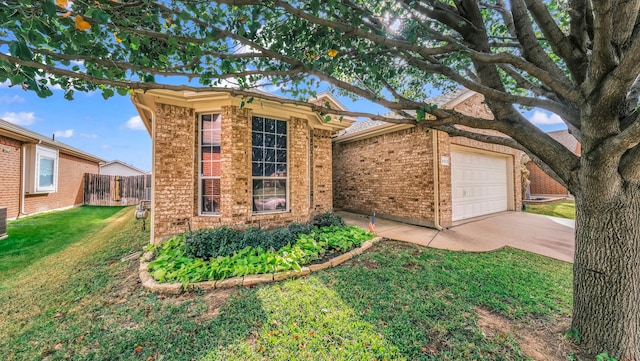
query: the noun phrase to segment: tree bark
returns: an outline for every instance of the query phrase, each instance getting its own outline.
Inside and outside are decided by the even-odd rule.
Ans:
[[[603,183],[602,178],[592,173],[587,160],[583,156],[581,174],[581,192],[576,197],[576,243],[574,265],[574,303],[572,327],[578,331],[580,343],[586,351],[594,355],[605,352],[621,361],[640,360],[640,185],[620,181],[618,185]]]

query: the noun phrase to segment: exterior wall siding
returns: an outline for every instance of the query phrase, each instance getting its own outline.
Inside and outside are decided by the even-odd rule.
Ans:
[[[19,212],[21,172],[20,162],[21,158],[21,142],[4,136],[0,136],[0,163],[1,167],[0,174],[0,206],[7,206],[7,217],[11,219],[17,217]]]
[[[172,105],[159,105],[157,109],[154,170],[153,243],[159,242],[173,235],[192,230],[226,225],[238,228],[255,227],[272,227],[308,221],[311,214],[311,203],[315,204],[312,212],[319,212],[331,209],[331,145],[328,131],[309,131],[308,120],[294,117],[287,119],[288,128],[288,211],[269,213],[253,213],[251,162],[251,122],[253,111],[250,107],[223,106],[221,112],[220,192],[221,190],[220,215],[200,215],[198,199],[198,154],[199,150],[198,117],[194,110]],[[324,184],[314,183],[314,198],[310,200],[310,171],[312,167],[314,179]],[[313,157],[309,156],[310,136],[314,137]],[[270,116],[260,112],[259,116]],[[312,158],[315,164],[309,164]]]

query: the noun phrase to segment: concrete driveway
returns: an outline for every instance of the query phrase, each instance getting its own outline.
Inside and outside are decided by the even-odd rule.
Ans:
[[[451,228],[440,231],[434,229],[378,218],[376,220],[376,231],[377,235],[387,238],[413,243],[434,248],[460,251],[483,252],[495,250],[507,246],[535,253],[556,259],[572,263],[574,254],[574,224],[572,220],[558,218],[522,212],[504,212],[497,214],[473,219],[456,223]],[[369,216],[342,211],[337,213],[341,215],[347,224],[358,226],[367,230],[369,222]]]

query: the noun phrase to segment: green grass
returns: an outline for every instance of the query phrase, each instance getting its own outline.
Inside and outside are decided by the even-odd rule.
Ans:
[[[68,210],[36,215],[8,222],[8,237],[0,242],[0,283],[27,268],[32,264],[38,262],[45,257],[60,251],[66,247],[83,239],[90,232],[104,225],[106,219],[119,211],[123,207],[97,207],[85,206]]]
[[[165,297],[148,292],[138,283],[138,261],[121,262],[120,258],[141,248],[148,240],[148,233],[140,231],[130,208],[110,217],[108,225],[89,234],[85,239],[43,259],[9,281],[0,293],[0,360],[276,360],[526,360],[513,336],[502,334],[485,337],[477,325],[476,307],[483,307],[518,321],[554,324],[558,317],[567,317],[571,308],[571,265],[514,249],[481,254],[448,252],[395,242],[383,242],[341,266],[305,277],[253,288],[210,293],[194,293]]]
[[[562,200],[553,202],[538,204],[526,204],[526,211],[530,213],[540,214],[545,215],[571,219],[575,219],[575,201],[571,200]]]

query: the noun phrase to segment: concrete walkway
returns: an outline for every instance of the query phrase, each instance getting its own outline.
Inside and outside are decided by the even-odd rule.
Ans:
[[[567,262],[573,262],[574,250],[574,224],[572,220],[568,220],[522,212],[505,212],[489,216],[477,218],[456,223],[453,227],[440,231],[426,227],[416,226],[380,218],[376,218],[376,235],[391,239],[409,242],[434,248],[460,251],[483,252],[495,250],[507,246],[535,253]],[[342,216],[347,224],[358,226],[367,230],[369,222],[369,216],[347,212],[336,212]]]

